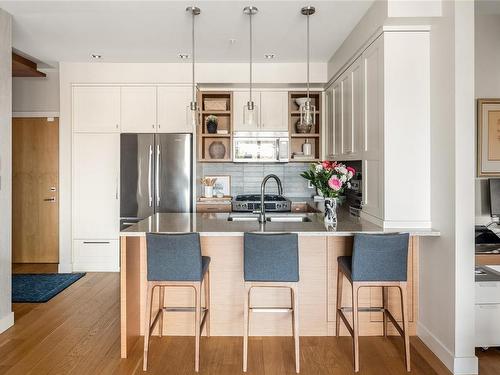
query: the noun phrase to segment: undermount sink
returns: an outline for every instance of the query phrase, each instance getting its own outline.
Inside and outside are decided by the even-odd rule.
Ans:
[[[303,214],[286,214],[280,213],[282,214],[266,214],[266,221],[271,222],[311,222],[311,219],[307,215]],[[258,214],[229,214],[227,221],[258,221]]]

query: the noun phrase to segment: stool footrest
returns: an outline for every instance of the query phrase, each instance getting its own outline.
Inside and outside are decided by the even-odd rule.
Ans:
[[[259,313],[266,312],[274,312],[279,313],[288,312],[292,312],[293,310],[293,308],[289,307],[278,308],[274,307],[249,307],[249,310],[253,312]]]
[[[163,311],[170,312],[195,312],[196,308],[194,307],[163,307]],[[202,312],[206,312],[208,309],[206,307],[202,307],[201,310]]]
[[[358,311],[361,312],[383,312],[385,309],[382,307],[358,307]],[[353,311],[352,307],[343,307],[340,309],[344,312],[351,312]]]

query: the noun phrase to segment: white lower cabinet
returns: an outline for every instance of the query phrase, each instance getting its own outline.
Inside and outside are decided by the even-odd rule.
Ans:
[[[500,346],[500,282],[490,281],[485,282],[476,282],[475,292],[475,347],[485,347]]]
[[[111,249],[116,246],[119,236],[119,218],[120,134],[102,134],[76,133],[73,138],[72,222],[74,246],[73,263],[80,271],[116,271],[118,267],[118,260],[110,255]],[[86,254],[86,249],[90,250]]]
[[[119,257],[120,253],[119,244],[119,240],[115,239],[111,240],[73,240],[73,272],[119,272]]]

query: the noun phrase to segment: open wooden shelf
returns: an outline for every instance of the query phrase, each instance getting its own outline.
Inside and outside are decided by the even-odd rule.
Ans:
[[[201,107],[198,130],[198,162],[230,162],[232,159],[232,117],[233,99],[232,92],[228,91],[199,91],[198,98]],[[216,116],[218,120],[218,125],[217,129],[222,130],[227,130],[229,134],[208,133],[206,125],[206,118],[211,115]],[[210,145],[215,142],[219,142],[223,144],[225,148],[225,154],[223,158],[211,158],[209,151]],[[226,110],[206,110],[206,99],[215,99],[225,101]]]
[[[310,94],[311,103],[315,106],[316,110],[313,112],[315,117],[315,125],[311,131],[311,133],[298,133],[296,130],[296,124],[299,118],[300,114],[299,106],[296,104],[295,99],[308,96],[306,91],[298,91],[296,92],[289,92],[289,98],[288,103],[290,144],[289,151],[290,153],[289,158],[290,162],[299,163],[311,163],[319,161],[321,156],[321,151],[322,139],[321,135],[322,123],[322,92],[316,91],[311,91]],[[315,157],[313,159],[305,160],[293,160],[293,153],[302,151],[302,145],[307,138],[312,145],[312,153]]]

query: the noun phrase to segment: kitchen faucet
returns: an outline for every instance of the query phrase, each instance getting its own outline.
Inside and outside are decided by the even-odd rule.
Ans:
[[[263,224],[266,222],[265,209],[265,202],[264,204],[265,196],[265,189],[267,181],[272,178],[275,180],[278,186],[278,194],[281,195],[283,194],[283,190],[281,181],[278,176],[274,174],[270,174],[265,177],[264,178],[261,185],[261,197],[260,208],[259,217],[258,219],[259,223]]]

